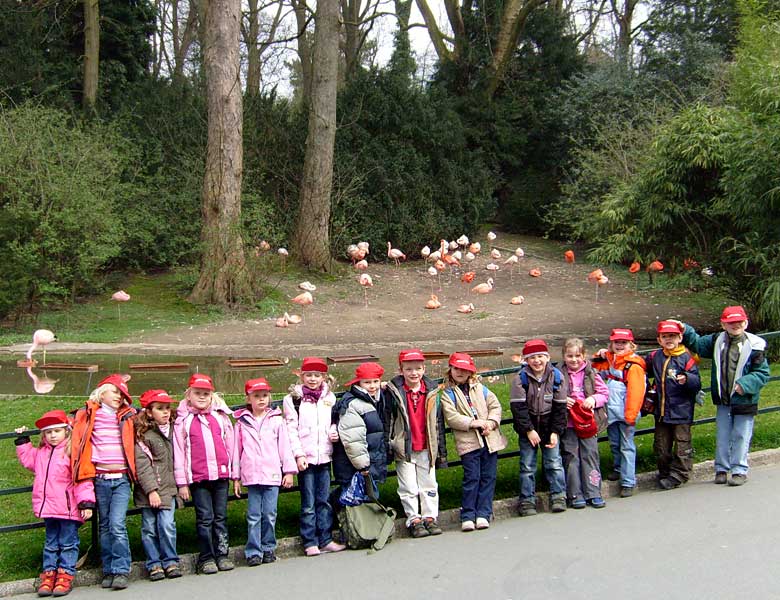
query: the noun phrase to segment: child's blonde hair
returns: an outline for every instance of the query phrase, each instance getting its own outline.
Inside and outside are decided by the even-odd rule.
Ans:
[[[461,385],[453,379],[451,373],[452,367],[448,365],[445,375],[444,381],[445,385],[451,387]],[[468,384],[472,385],[479,382],[481,378],[480,378],[479,374],[475,372],[470,375],[467,381]]]
[[[72,448],[72,427],[63,424],[62,427],[66,429],[66,435],[67,443],[65,447],[65,452],[66,456],[71,456]],[[41,431],[41,439],[39,443],[39,448],[43,446],[46,442],[45,437]]]
[[[113,383],[106,383],[101,385],[96,388],[90,393],[89,400],[97,403],[101,403],[101,397],[104,392],[112,388],[119,390]],[[123,403],[127,402],[126,398],[120,393]]]
[[[323,377],[323,382],[326,383],[331,390],[336,388],[336,380],[334,376],[328,372],[329,373],[323,373],[319,371],[312,371],[322,373]],[[304,371],[301,371],[298,377],[297,385],[304,385],[303,378]]]
[[[229,408],[225,401],[220,394],[215,391],[211,391],[211,401],[210,406],[214,405],[218,408]],[[188,387],[185,392],[183,401],[190,405],[190,394],[193,387]]]
[[[566,356],[565,355],[567,351],[571,348],[577,349],[581,355],[585,356],[585,345],[583,339],[575,337],[565,339],[562,349],[562,355]]]
[[[625,340],[628,348],[623,354],[629,354],[635,352],[637,348],[637,346],[633,341]],[[614,350],[614,341],[610,341],[609,344],[608,349],[616,354],[618,353]]]

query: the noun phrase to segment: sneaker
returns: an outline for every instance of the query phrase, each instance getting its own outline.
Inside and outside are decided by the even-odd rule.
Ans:
[[[659,487],[664,490],[669,490],[674,489],[680,486],[681,482],[676,479],[672,477],[663,477],[658,482]]]
[[[411,537],[416,538],[428,537],[430,533],[423,523],[422,519],[416,519],[410,523],[408,527]]]
[[[606,503],[602,497],[597,497],[590,499],[588,502],[592,507],[598,509],[606,507]]]
[[[475,530],[475,525],[474,521],[470,520],[466,520],[461,522],[461,531],[464,532],[471,532]]]
[[[346,545],[337,543],[336,541],[331,541],[320,549],[320,553],[327,553],[340,552],[346,549]]]
[[[117,590],[122,590],[127,588],[129,583],[128,574],[115,574],[113,580],[112,585],[112,589]]]
[[[714,483],[722,485],[727,483],[728,476],[727,472],[716,472]]]
[[[55,584],[53,589],[52,596],[57,597],[65,596],[71,592],[73,583],[74,575],[68,573],[61,568],[57,572]]]
[[[424,526],[431,536],[441,535],[443,532],[442,528],[439,526],[435,519],[428,517],[424,519]]]
[[[521,502],[519,510],[519,516],[524,517],[537,515],[536,506],[534,502],[527,501],[525,502]]]
[[[316,546],[309,546],[311,547],[306,547],[304,550],[306,556],[317,556],[321,554],[321,553],[320,549]]]
[[[149,571],[148,575],[150,581],[159,581],[165,579],[165,572],[161,566],[155,566]]]
[[[57,572],[52,570],[42,572],[39,577],[40,582],[37,591],[38,597],[47,597],[52,595],[55,583]]]
[[[271,563],[276,562],[277,558],[273,550],[269,550],[264,553],[262,557],[262,564],[267,564]],[[229,570],[227,569],[221,569],[224,570]]]
[[[560,513],[566,511],[566,502],[564,496],[560,496],[552,499],[551,504],[551,511],[554,513]]]
[[[587,504],[585,499],[580,497],[578,497],[571,501],[571,508],[576,509],[583,509],[585,508]]]
[[[747,480],[747,476],[743,474],[733,474],[727,483],[731,486],[740,486],[745,484]]]
[[[489,520],[483,517],[478,517],[476,521],[476,527],[478,530],[482,530],[487,529],[491,526]]]
[[[198,566],[198,572],[207,575],[216,574],[219,570],[216,563],[212,560],[207,560]]]
[[[101,582],[101,588],[105,589],[109,589],[112,588],[113,584],[113,578],[114,578],[113,574],[104,574],[102,579]]]
[[[620,472],[614,469],[606,476],[606,480],[613,481],[619,481],[620,479]]]
[[[263,557],[259,555],[253,555],[246,558],[246,563],[248,567],[253,567],[260,566],[263,562]]]
[[[634,495],[634,487],[626,486],[622,486],[620,490],[620,497],[622,498],[626,498],[630,497]]]
[[[165,576],[169,579],[173,579],[182,577],[182,572],[178,564],[170,565],[164,569]]]
[[[234,569],[235,567],[234,563],[231,559],[226,556],[221,556],[216,559],[216,566],[219,571],[229,571]]]

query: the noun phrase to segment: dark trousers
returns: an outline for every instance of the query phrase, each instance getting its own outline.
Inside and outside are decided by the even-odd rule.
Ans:
[[[490,453],[486,445],[481,448],[462,455],[463,476],[462,493],[461,521],[472,520],[479,517],[490,520],[493,513],[492,507],[497,473],[497,452]]]
[[[220,557],[227,556],[229,548],[228,541],[227,516],[228,479],[217,479],[219,480],[197,482],[189,486],[195,510],[199,552],[198,565]]]
[[[669,424],[662,421],[656,421],[654,441],[654,451],[656,455],[659,478],[671,477],[682,483],[687,482],[692,471],[693,459],[693,450],[691,440],[691,424]]]

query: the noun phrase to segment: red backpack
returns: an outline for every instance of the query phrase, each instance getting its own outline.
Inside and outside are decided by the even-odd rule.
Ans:
[[[578,438],[585,439],[595,436],[598,432],[598,425],[593,411],[584,407],[581,401],[577,400],[572,406],[569,411],[573,425],[573,428]]]

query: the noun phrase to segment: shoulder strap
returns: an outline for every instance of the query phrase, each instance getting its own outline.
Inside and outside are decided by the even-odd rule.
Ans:
[[[527,374],[525,370],[521,370],[519,374],[522,387],[525,389],[526,393],[528,392],[529,383]]]
[[[691,356],[684,366],[684,371],[688,371],[696,364],[696,360],[695,357]]]
[[[488,389],[483,385],[482,384],[483,396],[484,400],[487,401],[488,397]]]
[[[562,374],[557,367],[553,367],[554,380],[553,385],[553,391],[556,392],[560,388],[562,381]]]

